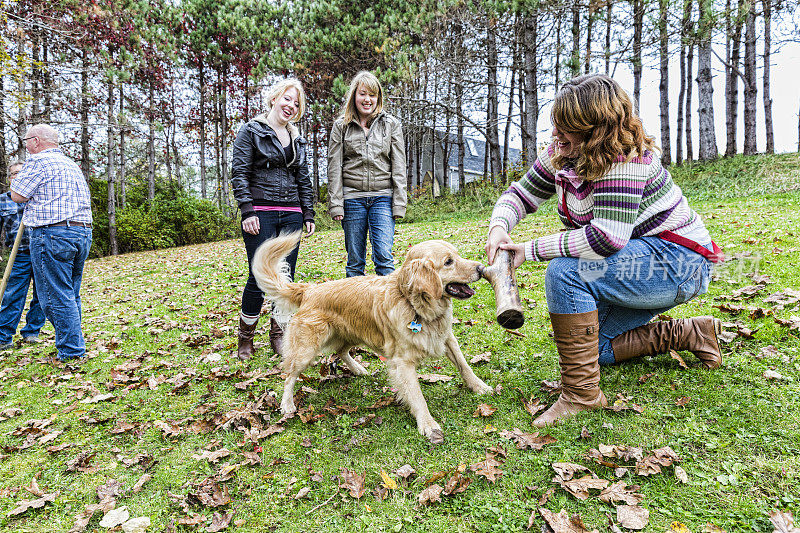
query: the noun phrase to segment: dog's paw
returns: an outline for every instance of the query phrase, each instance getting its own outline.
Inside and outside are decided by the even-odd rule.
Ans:
[[[284,417],[289,417],[293,415],[298,411],[295,405],[293,400],[288,402],[285,401],[281,403],[281,412]]]
[[[477,383],[471,385],[470,388],[473,392],[479,395],[485,395],[494,393],[494,389],[487,384],[481,380],[478,380]]]
[[[432,420],[428,424],[419,426],[418,428],[420,433],[429,440],[432,444],[439,444],[443,443],[444,438],[444,434],[440,427],[438,423]]]
[[[444,441],[444,435],[442,429],[436,429],[426,436],[431,444],[436,445],[442,444]]]

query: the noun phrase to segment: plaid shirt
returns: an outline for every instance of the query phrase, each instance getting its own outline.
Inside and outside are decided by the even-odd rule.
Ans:
[[[88,185],[78,165],[66,156],[57,148],[50,148],[36,154],[31,154],[11,186],[14,192],[30,199],[25,206],[23,220],[24,224],[29,227],[40,227],[64,221],[91,223],[92,219],[90,195]]]
[[[23,214],[25,204],[18,204],[9,198],[9,194],[0,194],[0,226],[5,234],[5,247],[10,250],[13,246]],[[25,227],[18,251],[23,252],[28,250],[29,246],[29,229]]]

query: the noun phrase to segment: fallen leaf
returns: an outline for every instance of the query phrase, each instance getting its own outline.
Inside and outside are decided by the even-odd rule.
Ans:
[[[29,485],[22,488],[25,490],[35,496],[40,497],[44,497],[44,492],[39,488],[38,483],[35,477],[33,477]]]
[[[611,504],[617,502],[621,502],[630,505],[638,505],[643,499],[643,494],[635,492],[641,488],[638,486],[629,486],[623,482],[616,482],[601,491],[600,495],[597,497],[602,501]]]
[[[125,505],[118,508],[108,511],[98,525],[105,528],[112,528],[123,524],[130,518],[130,514]]]
[[[339,477],[341,480],[338,487],[348,490],[349,494],[356,499],[360,499],[365,493],[364,481],[365,483],[366,471],[359,475],[357,473],[346,468],[342,468]]]
[[[474,365],[477,364],[490,362],[491,352],[485,352],[475,356],[471,358],[470,363]]]
[[[515,442],[517,448],[522,449],[530,448],[538,451],[542,449],[545,445],[557,442],[555,438],[550,435],[539,435],[539,432],[530,433],[526,433],[515,427],[512,432],[505,430],[500,432],[500,436],[507,438]]]
[[[428,487],[419,493],[418,498],[418,503],[421,505],[425,505],[438,502],[441,502],[441,496],[443,489],[439,484],[433,484]]]
[[[703,528],[700,533],[725,533],[727,532],[723,529],[711,523],[707,523]]]
[[[310,487],[302,487],[293,497],[294,500],[298,500],[304,498],[310,493],[311,489]]]
[[[395,470],[395,474],[396,474],[401,478],[407,482],[412,476],[416,476],[416,470],[408,464],[406,464]]]
[[[541,403],[539,399],[532,396],[526,399],[526,398],[521,389],[517,388],[521,401],[525,410],[532,416],[537,416],[539,412],[543,411],[546,407],[546,405]]]
[[[616,508],[617,512],[617,519],[621,526],[628,529],[640,530],[645,528],[649,521],[649,511],[639,506],[621,505]]]
[[[498,409],[488,404],[483,403],[478,405],[475,412],[473,413],[473,417],[477,418],[478,417],[486,417],[490,416],[496,412]]]
[[[474,464],[470,466],[470,470],[474,472],[478,475],[486,478],[489,482],[494,483],[503,475],[503,471],[497,467],[502,466],[502,462],[498,461],[496,457],[487,453],[485,460]]]
[[[794,519],[791,512],[783,512],[776,509],[769,512],[769,519],[775,529],[774,533],[800,533],[800,528],[796,527],[795,524]]]
[[[772,369],[767,369],[763,375],[765,379],[769,379],[781,381],[783,380],[788,381],[792,379],[785,376]]]
[[[438,374],[419,374],[419,380],[427,383],[448,382],[454,378],[450,376]]]
[[[218,511],[214,512],[212,516],[212,521],[211,525],[207,527],[206,531],[209,533],[215,533],[227,529],[229,526],[234,513],[234,510],[230,510],[225,513],[222,513]]]
[[[138,493],[143,487],[145,483],[152,479],[151,475],[144,473],[130,489],[134,493]]]
[[[577,472],[590,472],[588,468],[584,466],[573,463],[561,462],[563,463],[554,463],[550,466],[556,471],[556,477],[552,481],[558,483],[572,479]]]
[[[688,476],[686,472],[683,468],[679,466],[675,466],[674,471],[676,477],[681,483],[688,484],[689,480],[688,481]]]
[[[677,361],[680,367],[684,369],[688,369],[688,366],[683,359],[675,350],[671,349],[670,348],[669,353],[672,358]]]
[[[398,486],[396,482],[383,470],[380,471],[380,476],[382,480],[384,485],[387,489],[394,490],[398,490]]]
[[[186,499],[190,503],[215,508],[229,504],[231,500],[227,487],[210,478],[207,478],[199,483],[194,485],[194,490],[188,492]]]
[[[231,451],[225,448],[216,451],[202,450],[201,453],[192,455],[192,458],[199,460],[207,459],[212,464],[216,463],[223,458],[231,455]]]
[[[539,512],[542,516],[549,527],[556,533],[598,533],[598,529],[589,530],[584,524],[579,515],[569,516],[566,510],[562,509],[558,514],[554,513],[540,506]]]
[[[690,402],[691,398],[687,396],[683,396],[679,398],[675,401],[676,406],[683,407],[687,405]]]
[[[114,394],[110,393],[105,394],[100,394],[81,400],[81,403],[86,404],[91,404],[109,400],[115,398]]]
[[[578,438],[584,440],[590,440],[592,437],[587,427],[583,426]]]
[[[96,491],[99,500],[115,499],[123,493],[123,487],[121,483],[114,479],[110,479],[104,484],[97,487]]]
[[[123,533],[145,533],[148,527],[151,525],[151,521],[149,517],[144,517],[144,516],[131,519],[122,524]]]
[[[66,463],[66,472],[72,472],[78,471],[85,472],[89,468],[89,464],[95,456],[97,452],[86,451],[88,452],[83,452],[71,460]]]
[[[461,493],[465,491],[471,483],[471,479],[462,475],[461,471],[456,471],[447,481],[443,490],[443,495],[449,495]]]
[[[560,394],[561,390],[561,382],[558,380],[542,380],[540,387],[542,391],[552,395]]]
[[[590,496],[589,490],[600,490],[604,489],[609,485],[609,481],[589,475],[587,475],[580,478],[561,482],[560,485],[568,492],[580,500],[587,500]]]
[[[31,500],[22,500],[16,504],[18,506],[9,512],[8,516],[16,516],[24,513],[28,510],[41,508],[48,503],[53,503],[59,492],[44,494],[40,498]]]

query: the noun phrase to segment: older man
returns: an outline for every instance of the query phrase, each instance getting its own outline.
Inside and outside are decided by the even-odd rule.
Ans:
[[[54,326],[58,360],[64,361],[84,357],[85,343],[81,329],[81,302],[79,293],[84,264],[88,256],[92,240],[92,219],[90,195],[86,180],[77,164],[63,154],[59,147],[58,132],[48,125],[38,124],[29,129],[24,139],[26,149],[30,155],[18,176],[11,185],[10,197],[17,203],[27,202],[24,210],[23,223],[32,229],[30,246],[35,282],[40,304],[47,318]]]
[[[0,351],[13,348],[12,339],[21,318],[33,274],[29,246],[29,228],[24,228],[14,263],[11,270],[0,308]],[[6,233],[6,248],[11,248],[16,238],[23,215],[24,205],[15,203],[5,194],[0,196],[0,225]],[[34,283],[34,289],[29,311],[26,316],[26,325],[20,332],[24,341],[34,343],[39,341],[38,334],[45,322],[45,316],[40,306]],[[13,163],[9,168],[9,182],[12,183],[22,168],[22,163]]]

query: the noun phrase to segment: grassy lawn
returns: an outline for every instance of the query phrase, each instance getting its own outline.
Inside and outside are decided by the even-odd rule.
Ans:
[[[517,272],[527,319],[517,336],[494,322],[494,298],[488,282],[477,282],[473,299],[454,302],[456,335],[468,360],[483,353],[474,371],[497,391],[493,397],[477,397],[464,387],[447,359],[426,361],[419,373],[453,376],[453,380],[422,384],[431,412],[445,430],[445,444],[432,446],[417,433],[413,418],[399,405],[385,405],[392,395],[381,360],[373,353],[360,354],[372,376],[353,378],[328,361],[307,371],[298,417],[283,421],[272,398],[283,391],[262,319],[255,359],[243,364],[234,357],[238,308],[246,271],[245,249],[239,240],[92,260],[85,267],[82,308],[89,360],[77,368],[52,363],[53,328],[46,326],[40,346],[19,345],[0,359],[0,530],[18,532],[105,531],[116,514],[150,518],[152,531],[245,531],[498,531],[541,530],[545,522],[538,508],[580,515],[588,531],[626,530],[616,509],[622,501],[602,502],[594,488],[581,500],[554,481],[554,463],[576,463],[611,483],[620,482],[650,515],[644,531],[773,531],[768,514],[775,509],[800,516],[800,324],[797,285],[800,257],[800,198],[797,156],[768,160],[743,160],[675,173],[731,261],[720,267],[708,293],[672,311],[674,317],[714,314],[727,322],[722,369],[701,370],[690,353],[682,353],[688,369],[667,354],[602,369],[601,387],[619,410],[591,411],[539,434],[551,436],[540,449],[517,447],[507,432],[535,433],[522,399],[549,403],[556,398],[543,389],[543,381],[559,379],[544,295],[544,264],[527,263]],[[448,239],[467,258],[481,260],[491,203],[482,200],[460,210],[428,207],[432,217],[418,214],[396,228],[395,254],[399,259],[410,245],[431,238]],[[342,231],[324,230],[302,243],[297,279],[312,282],[343,277],[345,256]],[[551,203],[515,229],[519,240],[559,230]],[[633,466],[668,445],[679,459],[662,461],[658,474]],[[488,416],[473,416],[483,402],[497,409]],[[433,484],[446,489],[438,498],[427,501]],[[31,509],[19,511],[20,501],[38,499]],[[449,490],[461,479],[461,490]]]

